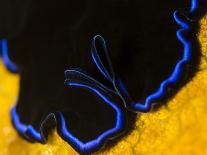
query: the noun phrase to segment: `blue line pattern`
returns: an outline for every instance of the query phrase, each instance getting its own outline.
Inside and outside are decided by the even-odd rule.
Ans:
[[[8,52],[7,41],[8,40],[4,39],[0,41],[0,45],[2,58],[4,64],[9,71],[13,73],[17,73],[18,72],[18,68],[17,67],[10,59],[8,55]]]
[[[14,126],[19,133],[22,137],[25,137],[25,133],[28,133],[30,137],[38,141],[39,142],[43,143],[43,139],[38,131],[35,130],[31,125],[27,125],[22,123],[21,122],[18,115],[16,111],[16,107],[13,107],[11,110],[11,116],[12,122]]]
[[[182,72],[183,66],[184,64],[190,60],[191,56],[191,46],[192,46],[191,42],[184,37],[184,32],[188,31],[190,28],[190,27],[187,21],[183,21],[179,18],[179,14],[182,14],[182,11],[176,10],[173,15],[174,18],[177,23],[181,27],[176,33],[178,39],[183,45],[183,56],[181,60],[179,60],[174,69],[174,70],[168,79],[164,80],[160,85],[159,89],[154,93],[148,96],[144,104],[140,103],[130,103],[128,106],[135,111],[138,111],[147,112],[151,110],[152,104],[155,101],[165,95],[165,91],[167,87],[168,86],[177,82]],[[198,8],[198,0],[192,0],[191,5],[190,12],[188,13],[194,13]]]
[[[126,88],[120,78],[116,78],[113,69],[111,69],[108,71],[101,60],[99,56],[99,54],[96,47],[95,41],[93,41],[92,50],[92,57],[94,62],[98,69],[113,85],[115,90],[122,100],[126,108],[134,112],[147,112],[151,110],[153,102],[159,99],[165,95],[166,91],[165,91],[168,86],[177,82],[181,74],[183,69],[183,65],[190,60],[191,56],[191,42],[184,37],[184,33],[189,30],[190,30],[189,21],[184,21],[179,18],[179,15],[182,15],[182,10],[176,10],[173,15],[175,22],[181,27],[176,33],[178,40],[182,43],[183,47],[183,56],[177,63],[171,75],[165,80],[161,82],[160,86],[157,91],[147,97],[144,103],[133,102],[129,102],[130,98],[129,94],[126,89]],[[198,0],[192,0],[191,5],[191,9],[190,7],[189,13],[192,14],[197,11],[198,7]],[[101,40],[106,54],[108,57],[105,41],[103,37],[99,35],[96,35],[93,40]],[[109,57],[108,58],[107,56],[109,65],[112,68],[112,64]],[[110,76],[109,72],[113,73]]]
[[[145,103],[141,103],[133,102],[128,103],[126,98],[130,95],[124,85],[120,78],[117,78],[113,70],[112,64],[108,54],[105,41],[103,37],[99,35],[97,35],[93,38],[91,51],[93,60],[98,69],[103,76],[113,84],[114,90],[108,88],[96,80],[92,77],[84,73],[79,69],[71,69],[65,71],[66,77],[65,84],[70,87],[78,87],[87,89],[94,93],[98,96],[108,105],[115,110],[116,114],[116,123],[114,128],[110,129],[99,135],[96,139],[83,143],[69,131],[66,126],[65,118],[61,112],[58,113],[56,117],[60,117],[58,124],[60,125],[60,129],[62,138],[69,142],[77,150],[82,153],[90,153],[94,151],[99,149],[105,142],[111,139],[116,137],[123,128],[124,121],[123,116],[123,112],[117,105],[109,96],[112,94],[117,96],[123,101],[123,105],[129,110],[136,112],[146,112],[150,111],[153,102],[158,99],[165,95],[165,91],[168,85],[176,83],[181,74],[182,70],[184,64],[190,60],[191,56],[191,42],[184,37],[183,33],[189,30],[190,28],[188,21],[184,21],[179,18],[179,15],[183,12],[176,10],[173,15],[174,18],[177,24],[181,27],[176,33],[178,39],[183,45],[183,57],[177,63],[171,75],[165,80],[161,83],[159,89],[155,92],[147,97]],[[39,131],[35,130],[31,125],[26,125],[21,122],[18,115],[16,111],[16,105],[11,110],[11,116],[14,126],[21,136],[22,135],[24,137],[26,133],[35,140],[42,143],[44,142],[44,138]],[[96,47],[96,41],[100,41],[104,50],[107,61],[109,67],[107,69],[106,65],[101,59],[99,52]],[[2,47],[3,55],[4,63],[12,70],[16,70],[16,68],[10,66],[14,66],[8,58],[5,46],[5,41]],[[194,13],[198,8],[198,0],[192,0],[191,7],[189,11],[190,13]]]
[[[97,94],[101,99],[105,101],[105,103],[112,107],[116,112],[117,113],[116,118],[116,123],[115,127],[106,131],[99,136],[97,138],[86,143],[84,143],[79,140],[70,133],[67,129],[65,124],[66,124],[63,116],[61,112],[59,113],[61,122],[60,121],[61,127],[61,132],[64,137],[67,141],[69,141],[78,148],[79,151],[84,152],[91,152],[91,151],[101,147],[103,143],[103,142],[107,140],[107,138],[110,138],[118,132],[120,132],[123,127],[123,114],[121,110],[116,105],[116,104],[111,101],[98,90],[92,87],[82,84],[71,82],[67,82],[66,86],[67,85],[69,86],[82,87],[91,90]]]

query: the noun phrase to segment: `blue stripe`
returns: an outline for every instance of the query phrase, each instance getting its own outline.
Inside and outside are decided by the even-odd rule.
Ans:
[[[18,68],[17,67],[10,59],[8,55],[7,41],[8,40],[4,39],[0,41],[1,46],[2,58],[4,64],[9,71],[13,73],[17,73],[18,72]]]

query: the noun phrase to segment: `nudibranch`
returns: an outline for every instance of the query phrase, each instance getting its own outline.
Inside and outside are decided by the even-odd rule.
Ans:
[[[87,2],[71,2],[65,1],[58,5],[52,1],[47,1],[40,3],[31,0],[33,5],[24,5],[23,10],[29,10],[29,6],[32,10],[19,22],[18,29],[15,35],[9,34],[10,30],[6,31],[0,43],[1,47],[1,57],[7,69],[14,73],[20,74],[20,89],[18,99],[11,111],[11,119],[14,127],[21,137],[31,142],[46,143],[49,130],[56,127],[59,135],[81,154],[89,154],[99,150],[108,142],[118,138],[128,131],[136,113],[143,112],[149,112],[153,106],[166,99],[177,90],[181,83],[185,83],[193,72],[191,66],[195,67],[199,60],[199,49],[196,37],[198,25],[199,0],[189,0],[184,2],[177,0],[173,2],[162,1],[126,1],[122,0],[112,1],[96,1],[92,0]]]

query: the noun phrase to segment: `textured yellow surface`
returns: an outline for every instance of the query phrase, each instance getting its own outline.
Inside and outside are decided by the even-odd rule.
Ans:
[[[196,75],[186,86],[182,88],[176,96],[164,106],[161,107],[158,111],[139,115],[137,119],[135,127],[130,134],[126,136],[114,146],[96,154],[111,155],[189,155],[207,155],[207,16],[201,20],[201,30],[199,36],[198,36],[202,46],[202,58],[199,71]],[[50,134],[48,143],[46,145],[36,144],[31,144],[18,137],[18,136],[12,127],[9,117],[9,109],[15,101],[18,91],[18,87],[19,77],[11,74],[7,72],[0,62],[0,155],[66,155],[64,154],[70,155],[77,154],[69,145],[59,138],[55,131]]]

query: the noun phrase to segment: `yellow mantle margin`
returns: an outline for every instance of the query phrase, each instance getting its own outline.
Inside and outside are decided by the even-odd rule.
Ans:
[[[203,155],[207,154],[207,16],[201,20],[201,30],[199,34],[199,39],[202,46],[202,54],[203,54],[200,66],[200,70],[194,78],[183,88],[180,91],[167,105],[163,106],[156,112],[145,114],[141,114],[137,120],[135,129],[127,136],[125,137],[114,146],[112,148],[101,151],[96,154],[111,155]],[[69,145],[59,138],[55,131],[49,136],[49,140],[46,145],[36,144],[31,144],[21,139],[16,133],[12,127],[9,116],[9,109],[15,101],[18,91],[18,87],[19,77],[15,75],[8,73],[0,61],[0,155],[67,155],[73,155],[77,154]]]

